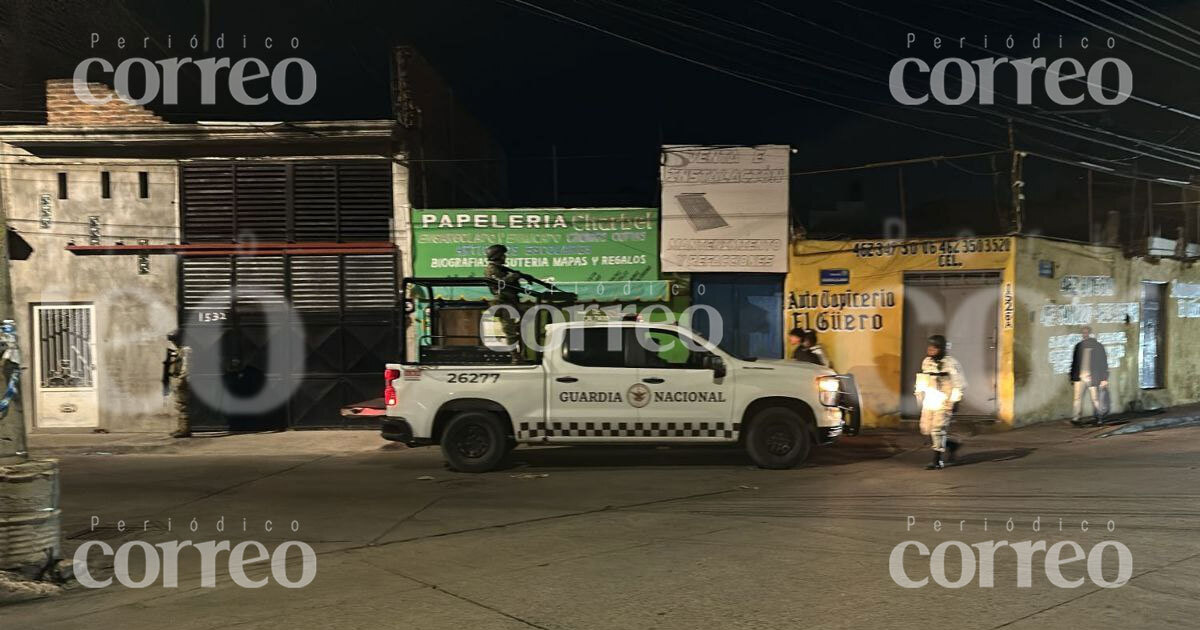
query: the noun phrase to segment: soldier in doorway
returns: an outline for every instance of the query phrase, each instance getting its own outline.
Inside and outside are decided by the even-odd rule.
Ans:
[[[505,344],[516,346],[512,351],[513,362],[519,362],[522,355],[520,343],[520,280],[526,276],[506,265],[507,246],[495,244],[486,249],[487,264],[484,276],[494,281],[491,289],[497,305],[503,307],[496,310],[496,317],[500,322],[505,338]]]
[[[175,438],[185,438],[191,436],[189,419],[190,391],[188,381],[188,373],[191,348],[184,344],[181,331],[177,329],[166,335],[170,346],[166,351],[166,356],[163,363],[163,377],[164,395],[170,398],[175,408],[177,419],[176,430],[170,435]]]
[[[914,390],[921,407],[920,426],[921,433],[930,436],[934,459],[925,469],[937,470],[954,462],[954,454],[961,444],[947,436],[954,410],[962,399],[966,384],[960,363],[947,354],[948,344],[944,336],[935,334],[928,339],[927,351],[916,379]]]

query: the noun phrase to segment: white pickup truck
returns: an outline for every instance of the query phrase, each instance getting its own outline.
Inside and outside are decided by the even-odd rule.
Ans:
[[[460,364],[417,361],[386,365],[384,400],[387,407],[381,430],[383,438],[412,445],[440,444],[451,468],[468,473],[492,470],[516,444],[625,444],[634,443],[743,445],[752,460],[763,468],[788,468],[805,461],[815,444],[831,444],[842,432],[857,433],[859,421],[858,392],[852,378],[814,364],[775,360],[742,360],[729,355],[689,329],[673,325],[629,321],[552,323],[545,326],[545,348],[538,361],[525,364]]]

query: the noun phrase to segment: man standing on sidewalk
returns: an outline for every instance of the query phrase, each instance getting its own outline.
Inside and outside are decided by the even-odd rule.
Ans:
[[[1073,414],[1072,423],[1076,425],[1084,424],[1081,419],[1084,389],[1088,392],[1091,399],[1093,415],[1093,423],[1100,424],[1108,412],[1108,361],[1105,349],[1092,335],[1092,328],[1084,326],[1081,331],[1083,339],[1075,346],[1070,373],[1070,379],[1073,385]]]

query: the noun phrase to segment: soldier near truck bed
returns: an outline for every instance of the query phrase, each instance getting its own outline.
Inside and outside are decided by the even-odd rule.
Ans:
[[[495,282],[490,286],[497,305],[502,307],[496,310],[496,317],[500,322],[504,335],[506,344],[516,346],[512,351],[513,362],[519,362],[522,354],[519,335],[521,310],[520,305],[520,281],[527,275],[506,266],[507,246],[495,244],[486,249],[487,263],[484,276]]]

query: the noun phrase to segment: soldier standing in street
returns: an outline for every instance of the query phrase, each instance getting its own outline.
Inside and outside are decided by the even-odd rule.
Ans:
[[[163,375],[164,395],[170,396],[176,411],[177,423],[176,430],[170,435],[175,438],[185,438],[191,436],[189,417],[190,391],[188,381],[188,371],[191,348],[183,343],[181,330],[176,329],[166,336],[171,345],[167,350],[163,365]]]
[[[933,461],[925,469],[936,470],[953,463],[955,450],[960,446],[958,442],[948,437],[953,411],[963,396],[966,384],[960,363],[947,354],[948,343],[943,335],[934,335],[928,338],[927,355],[922,361],[921,370],[917,375],[914,391],[921,406],[920,427],[921,433],[931,437],[931,446],[934,452]]]
[[[495,244],[486,249],[487,264],[484,276],[496,282],[490,287],[498,305],[503,307],[496,310],[496,317],[500,322],[507,345],[516,345],[512,352],[513,362],[519,362],[522,354],[519,341],[520,315],[520,281],[524,275],[506,265],[507,246]]]

